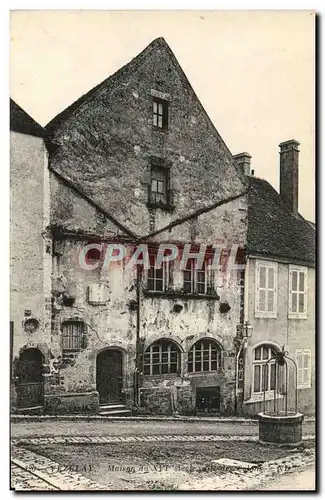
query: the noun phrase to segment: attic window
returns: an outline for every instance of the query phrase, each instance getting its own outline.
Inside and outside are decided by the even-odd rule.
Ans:
[[[154,127],[159,129],[166,130],[168,129],[168,101],[155,97],[153,97],[152,104],[153,105],[152,110],[152,122]]]

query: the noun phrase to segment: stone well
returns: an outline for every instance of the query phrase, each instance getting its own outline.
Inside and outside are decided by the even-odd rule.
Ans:
[[[300,413],[294,413],[286,415],[277,414],[271,415],[273,414],[258,413],[259,427],[259,442],[265,443],[297,445],[301,443],[302,439],[302,424],[304,417],[304,415]]]

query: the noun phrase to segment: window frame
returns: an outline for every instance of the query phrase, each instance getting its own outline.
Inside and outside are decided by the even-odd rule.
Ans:
[[[190,262],[190,269],[187,268],[183,270],[182,274],[183,276],[183,290],[185,294],[189,294],[208,295],[210,290],[215,292],[215,274],[213,269],[211,269],[211,265],[212,259],[205,260],[202,267],[198,268],[196,264],[198,260],[194,259],[188,259],[187,266]],[[199,285],[204,283],[204,292],[198,291]],[[185,272],[190,272],[190,280],[185,280]],[[185,291],[185,283],[190,283],[190,291]],[[199,280],[199,273],[204,273],[204,281]]]
[[[278,264],[279,263],[265,260],[256,260],[255,277],[255,318],[277,318],[277,292]],[[261,267],[266,267],[265,287],[260,287],[260,273]],[[268,296],[269,292],[274,292],[273,305],[273,311],[267,311],[268,301]],[[262,289],[265,293],[265,310],[260,310],[260,293]],[[274,272],[274,279],[273,288],[268,287],[269,275],[269,271],[271,268]]]
[[[143,357],[143,375],[152,377],[175,376],[180,375],[181,371],[181,353],[179,348],[175,342],[168,339],[159,339],[150,344],[144,352]],[[171,353],[176,351],[176,371],[170,371],[170,365],[175,363],[171,363]],[[159,362],[154,364],[153,358],[154,354],[158,355]],[[167,373],[162,373],[162,366],[167,364]],[[153,370],[154,365],[159,367],[159,373],[153,373],[154,369]],[[163,355],[167,353],[167,362],[162,363]],[[149,373],[145,373],[145,367],[149,365]],[[153,352],[153,348],[158,345],[158,352]],[[162,349],[164,343],[168,344],[167,345],[167,350]],[[149,363],[146,363],[146,356],[149,356]],[[172,351],[171,349],[172,346],[175,349]]]
[[[80,352],[84,348],[85,332],[85,323],[81,320],[67,320],[62,322],[61,328],[62,334],[61,339],[62,353],[69,353]],[[81,328],[77,335],[73,335],[65,334],[65,327],[72,329],[75,325]],[[78,338],[77,346],[74,345],[74,340]],[[65,346],[65,338],[67,341],[68,347]],[[70,343],[72,346],[71,348]]]
[[[152,95],[152,125],[154,129],[161,131],[168,131],[169,106],[169,101]],[[159,124],[161,117],[161,127]],[[161,106],[161,113],[159,112]],[[156,106],[156,112],[155,109],[155,104]]]
[[[263,352],[264,348],[268,348],[272,353],[272,350],[279,351],[277,347],[271,344],[263,343],[255,346],[252,352],[252,388],[251,393],[255,396],[264,394],[263,385],[263,378],[264,366],[266,362],[270,359],[270,355],[265,359],[263,359]],[[268,365],[267,384],[267,389],[265,390],[265,394],[274,393],[274,388],[271,389],[271,366],[275,366],[275,358],[274,361],[270,361]],[[259,391],[255,391],[255,369],[258,365],[260,367],[259,382]],[[255,353],[257,349],[261,349],[261,359],[256,361],[255,357]],[[275,373],[275,388],[276,386],[276,371]]]
[[[162,262],[160,269],[156,269],[155,267],[157,255],[150,255],[149,253],[149,257],[150,269],[146,269],[146,290],[150,292],[154,292],[161,293],[166,292],[169,288],[170,283],[171,279],[173,266],[171,261]],[[162,284],[162,290],[157,289],[156,282],[161,280]],[[149,280],[153,280],[154,285],[153,289],[149,287]],[[157,271],[162,271],[162,278],[156,277]],[[155,264],[151,265],[151,259],[154,259],[154,263]],[[153,272],[153,277],[149,276],[151,271]]]
[[[308,309],[307,295],[308,289],[308,268],[303,266],[289,265],[289,277],[288,284],[289,282],[288,291],[288,319],[307,319]],[[304,309],[302,313],[298,310],[294,312],[292,310],[292,298],[293,294],[297,294],[297,309],[299,309],[299,296],[303,294],[304,296]],[[292,291],[293,274],[295,271],[297,274],[297,290]],[[300,273],[304,273],[304,290],[302,291],[299,290],[300,282]]]
[[[188,352],[187,359],[187,368],[188,374],[192,374],[213,373],[220,373],[222,368],[222,349],[219,343],[213,339],[209,338],[201,338],[194,343],[191,347]],[[212,350],[214,346],[217,353],[216,360],[212,360]],[[208,341],[209,345],[208,349],[203,349],[203,343]],[[215,370],[211,369],[213,361],[216,361],[217,368]],[[195,358],[196,352],[200,352],[200,359],[198,362]],[[204,370],[204,363],[208,362],[209,366],[209,370]],[[195,365],[200,362],[200,366],[201,370],[197,371]],[[204,353],[208,350],[208,360],[204,359]],[[190,364],[192,365],[192,370],[188,369]],[[200,344],[200,349],[195,348]],[[192,357],[190,361],[190,353],[192,353]]]
[[[311,388],[311,349],[297,349],[295,353],[295,358],[297,365],[297,389],[302,389]],[[308,364],[307,368],[303,367],[299,369],[299,363],[298,358],[302,356],[304,360],[304,356],[308,356]],[[299,382],[299,371],[302,371],[300,370],[306,371],[307,369],[307,381],[305,382]]]

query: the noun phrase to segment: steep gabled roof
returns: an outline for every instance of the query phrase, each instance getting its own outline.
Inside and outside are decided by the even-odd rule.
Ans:
[[[253,254],[259,254],[272,257],[280,257],[294,261],[314,265],[315,261],[315,230],[312,225],[299,214],[295,216],[285,206],[278,192],[265,180],[248,175],[249,183],[248,229],[247,240],[248,253]]]
[[[29,115],[14,101],[10,98],[10,130],[21,133],[38,137],[45,137],[47,134],[46,130],[40,125]]]
[[[95,97],[97,93],[101,91],[104,87],[109,90],[111,88],[124,76],[131,72],[135,71],[150,51],[162,48],[167,50],[185,85],[192,93],[195,98],[200,104],[206,116],[213,128],[219,139],[223,144],[230,155],[231,153],[229,149],[215,127],[210,118],[196,94],[173,52],[163,37],[159,37],[154,40],[141,52],[129,62],[103,81],[83,95],[57,115],[44,127],[50,132],[54,130],[61,124],[62,124],[71,116],[81,108],[83,104],[87,103]]]

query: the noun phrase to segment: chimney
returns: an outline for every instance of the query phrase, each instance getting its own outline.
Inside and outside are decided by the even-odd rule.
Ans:
[[[238,171],[246,175],[250,175],[251,157],[248,152],[244,152],[233,156],[235,166]]]
[[[299,147],[299,142],[293,139],[280,143],[280,195],[287,208],[294,214],[298,214],[298,180],[299,176],[298,174],[299,152],[298,145]]]

